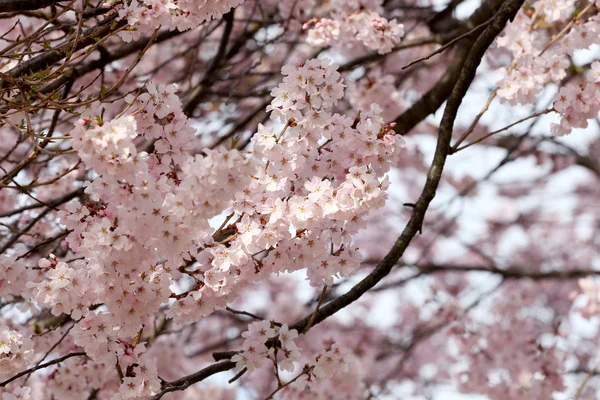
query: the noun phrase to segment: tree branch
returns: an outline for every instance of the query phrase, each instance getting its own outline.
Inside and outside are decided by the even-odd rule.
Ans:
[[[232,31],[234,22],[234,16],[235,8],[223,16],[223,19],[226,23],[217,53],[200,82],[193,90],[183,105],[183,112],[189,117],[191,117],[195,108],[199,103],[201,101],[206,89],[207,83],[212,79],[214,74],[218,71],[226,55],[226,51]]]
[[[392,248],[377,267],[371,273],[348,292],[331,301],[319,310],[313,324],[317,324],[358,299],[388,274],[403,254],[413,238],[421,229],[425,214],[430,203],[434,198],[450,148],[450,144],[454,123],[459,106],[475,76],[476,71],[485,53],[495,38],[504,28],[508,20],[516,15],[524,0],[512,0],[503,3],[492,22],[477,39],[470,49],[459,77],[448,100],[440,126],[436,149],[433,161],[428,173],[427,180],[420,197],[416,203],[409,221]],[[313,316],[307,316],[290,327],[301,332]]]
[[[428,116],[440,108],[450,95],[459,77],[463,64],[473,42],[473,39],[463,41],[457,47],[456,53],[452,61],[444,74],[439,81],[412,106],[398,117],[394,122],[396,123],[395,130],[399,134],[403,135],[407,133]],[[495,12],[502,3],[502,0],[493,0],[491,1],[483,2],[479,9],[468,19],[452,38],[448,38],[449,41],[461,35],[482,24],[494,16]]]
[[[448,101],[440,127],[436,148],[432,164],[427,175],[427,180],[418,201],[414,205],[411,217],[400,236],[386,256],[371,273],[348,292],[331,301],[314,313],[293,324],[290,328],[302,333],[309,323],[314,326],[360,298],[365,293],[372,288],[391,271],[417,233],[421,230],[425,214],[430,203],[434,198],[450,148],[453,126],[460,104],[475,76],[476,71],[486,51],[496,37],[503,29],[508,20],[514,16],[525,0],[511,0],[502,4],[493,21],[471,46],[459,76]],[[166,384],[162,392],[153,399],[158,400],[168,391],[183,390],[191,384],[203,379],[215,373],[229,370],[235,368],[235,363],[228,361],[224,361],[212,365],[196,373],[177,381]],[[229,359],[238,352],[230,351],[214,354],[215,360]],[[191,378],[197,375],[200,379]],[[178,384],[182,386],[172,386]]]
[[[33,367],[23,371],[4,381],[4,382],[0,383],[0,387],[4,387],[13,381],[23,376],[33,372],[37,370],[46,368],[46,367],[60,363],[70,358],[75,357],[82,356],[86,356],[86,352],[78,352],[74,353],[71,353],[59,358]]]
[[[373,290],[381,291],[404,285],[406,282],[421,276],[447,272],[465,273],[470,272],[486,272],[500,276],[508,280],[524,279],[539,280],[570,280],[593,276],[600,275],[600,270],[584,269],[559,270],[543,271],[531,271],[524,267],[514,267],[502,269],[479,265],[475,266],[465,266],[449,264],[426,264],[422,265],[402,265],[402,267],[416,268],[418,271],[416,274],[379,286]]]
[[[192,385],[205,379],[215,374],[233,369],[236,365],[236,363],[231,361],[225,361],[213,364],[201,370],[174,381],[165,383],[161,392],[154,396],[152,399],[157,400],[161,399],[165,394],[176,391],[183,391]]]
[[[66,0],[0,0],[0,12],[5,12],[28,11],[35,10],[47,7],[53,5],[57,3]]]
[[[95,44],[97,40],[107,36],[127,23],[126,21],[120,21],[113,25],[112,23],[119,16],[116,11],[110,14],[101,22],[97,25],[86,30],[82,33],[74,48],[73,47],[70,39],[60,44],[52,50],[43,53],[19,64],[6,73],[11,78],[17,78],[25,74],[38,72],[53,65],[65,57],[71,51],[77,51],[91,45]],[[8,81],[2,80],[0,86],[5,86]]]

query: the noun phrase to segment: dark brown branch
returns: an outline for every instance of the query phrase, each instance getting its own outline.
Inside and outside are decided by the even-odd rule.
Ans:
[[[226,23],[216,56],[215,56],[199,84],[195,87],[183,106],[183,111],[187,116],[191,117],[195,108],[199,104],[202,99],[206,89],[207,83],[212,79],[214,74],[219,70],[226,55],[227,46],[233,29],[235,8],[223,16],[223,19]]]
[[[443,272],[487,272],[502,276],[507,279],[522,279],[543,280],[562,279],[567,280],[572,279],[576,279],[592,275],[600,275],[600,270],[582,269],[562,270],[540,271],[531,271],[521,267],[514,267],[503,269],[481,266],[440,265],[433,264],[429,264],[416,267],[424,274],[429,274]]]
[[[165,394],[176,391],[183,391],[192,385],[218,373],[227,371],[233,369],[236,365],[236,363],[231,361],[223,361],[209,366],[201,370],[174,381],[165,383],[161,392],[154,396],[152,399],[157,400],[161,399]]]
[[[52,207],[56,207],[65,203],[77,197],[81,196],[84,192],[84,188],[79,188],[61,197],[51,201],[47,202],[46,204]],[[42,204],[33,204],[25,206],[0,214],[0,218],[3,218],[12,216],[28,210],[39,208],[45,206]]]
[[[40,93],[47,93],[57,89],[68,82],[73,82],[78,78],[86,74],[95,70],[100,70],[113,62],[128,56],[136,52],[144,49],[152,39],[152,37],[147,37],[124,45],[112,52],[103,54],[99,59],[75,67],[40,89]],[[176,30],[164,30],[156,38],[155,43],[159,43],[168,40],[181,34],[183,32]]]
[[[461,72],[449,98],[440,127],[436,149],[423,191],[414,206],[411,217],[402,233],[386,256],[371,273],[348,292],[331,301],[312,314],[293,324],[290,328],[302,332],[309,323],[316,325],[357,300],[390,273],[414,237],[421,229],[426,212],[435,195],[450,148],[453,126],[460,105],[475,76],[476,71],[485,53],[495,38],[503,29],[508,20],[514,16],[525,0],[513,0],[503,3],[492,22],[472,45],[463,65]],[[209,376],[215,373],[232,369],[236,364],[229,361],[222,361],[196,373],[204,379],[207,369]],[[230,351],[213,354],[215,360],[221,360],[233,357],[238,352]],[[175,389],[169,390],[169,382],[162,391],[155,399],[160,399],[167,390],[171,391],[184,389]]]
[[[538,271],[529,270],[524,267],[513,267],[502,269],[485,266],[466,266],[447,264],[426,264],[424,265],[401,265],[404,267],[412,267],[418,270],[416,274],[396,281],[387,283],[376,287],[374,291],[381,291],[399,287],[412,280],[418,277],[446,272],[460,273],[475,272],[486,272],[500,276],[507,280],[527,279],[534,280],[570,280],[583,278],[589,276],[595,276],[600,275],[600,270],[584,269]]]
[[[403,135],[407,133],[428,116],[440,108],[450,95],[460,74],[463,63],[473,41],[471,40],[464,40],[457,48],[455,56],[440,80],[411,107],[402,114],[394,121],[396,124],[395,131]],[[485,1],[463,25],[450,40],[463,34],[492,18],[495,12],[502,3],[501,0]]]
[[[16,243],[21,236],[29,231],[43,218],[53,209],[50,208],[46,208],[42,211],[34,218],[22,229],[12,235],[8,241],[0,248],[0,254],[2,254],[14,244]]]
[[[416,203],[409,221],[402,233],[392,248],[377,267],[371,273],[348,292],[331,301],[320,309],[314,321],[317,324],[358,299],[382,279],[387,276],[404,252],[413,238],[421,229],[425,214],[430,203],[434,198],[442,173],[449,150],[455,118],[462,100],[475,76],[476,71],[485,53],[495,38],[504,28],[508,20],[516,15],[524,0],[512,0],[503,3],[493,21],[477,39],[473,44],[465,60],[464,66],[448,100],[440,126],[436,149],[433,161],[429,170],[425,186],[419,199]],[[290,327],[301,332],[313,316],[308,316],[294,324]]]
[[[39,72],[53,65],[66,57],[70,51],[77,51],[94,44],[99,40],[109,35],[116,30],[127,23],[124,21],[120,21],[114,24],[112,22],[116,20],[118,14],[115,10],[96,26],[90,28],[84,31],[76,44],[74,49],[71,40],[62,43],[54,49],[21,63],[8,71],[7,75],[13,78],[17,78],[25,74]],[[6,81],[2,81],[2,86],[6,85]]]
[[[47,7],[55,4],[65,0],[0,0],[0,12],[7,12],[26,11],[35,10]]]
[[[1,383],[0,382],[0,387],[4,387],[13,381],[23,376],[31,373],[37,370],[46,368],[46,367],[54,365],[62,362],[70,358],[75,357],[82,356],[86,356],[86,352],[77,352],[75,353],[71,353],[57,359],[36,366],[23,371],[17,374]]]

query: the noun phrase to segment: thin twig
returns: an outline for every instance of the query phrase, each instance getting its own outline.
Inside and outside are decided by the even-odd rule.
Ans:
[[[0,387],[4,387],[15,380],[34,371],[48,367],[62,362],[70,358],[75,357],[82,356],[86,356],[86,352],[77,352],[75,353],[71,353],[57,359],[48,362],[43,364],[38,365],[23,371],[17,374],[1,383],[0,382]]]
[[[302,376],[310,372],[314,367],[315,366],[311,366],[311,367],[303,369],[303,371],[291,380],[288,382],[282,385],[278,385],[278,386],[269,396],[265,398],[265,400],[269,400],[273,399],[274,395],[278,392],[291,384],[297,380]]]
[[[326,294],[327,286],[324,286],[319,299],[318,303],[314,312],[311,318],[308,323],[305,327],[302,333],[306,333],[310,329],[314,322],[316,318],[318,312],[322,304]]]
[[[73,324],[67,329],[61,337],[44,355],[33,368],[39,367],[39,366],[50,354],[64,339],[72,329],[75,325],[76,324]],[[35,369],[29,373],[25,379],[25,383],[26,382],[30,376],[35,370]]]
[[[592,376],[594,376],[597,370],[600,365],[599,361],[594,367],[593,369],[589,371],[589,372],[584,379],[581,384],[578,388],[575,395],[575,400],[579,399],[582,393],[585,386]]]
[[[451,153],[453,154],[465,149],[475,144],[479,143],[492,136],[498,133],[502,132],[530,119],[538,117],[549,113],[555,110],[551,108],[543,111],[532,114],[515,122],[500,129],[492,132],[478,139],[459,148],[456,148],[459,143],[456,144],[452,149]]]
[[[548,44],[538,55],[538,57],[542,55],[558,40],[573,26],[577,20],[594,6],[594,2],[592,1],[574,18],[555,36],[553,38]]]
[[[442,52],[456,43],[465,38],[488,26],[494,19],[490,19],[479,25],[467,32],[455,38],[439,48],[428,55],[424,57],[414,60],[402,67],[403,70],[408,68],[417,63],[427,60],[436,55]]]

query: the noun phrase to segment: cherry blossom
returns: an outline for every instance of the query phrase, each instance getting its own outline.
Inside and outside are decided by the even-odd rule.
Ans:
[[[15,1],[0,3],[1,47],[0,87],[0,391],[3,399],[232,399],[238,397],[309,399],[421,398],[476,395],[495,400],[530,398],[596,398],[598,358],[598,214],[600,141],[594,124],[600,110],[598,45],[598,1],[519,0],[439,3],[372,0],[238,0],[95,2]]]
[[[33,342],[18,331],[12,330],[7,325],[2,325],[0,328],[0,376],[6,377],[17,371],[24,369],[32,360],[34,355]]]

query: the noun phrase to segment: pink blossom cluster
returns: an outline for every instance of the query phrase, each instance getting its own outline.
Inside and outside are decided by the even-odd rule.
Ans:
[[[559,124],[552,124],[551,130],[554,135],[561,136],[570,133],[573,128],[586,128],[588,125],[588,120],[596,118],[600,112],[600,62],[596,61],[591,64],[591,69],[588,74],[588,79],[578,83],[570,83],[560,88],[554,99],[554,110],[558,112],[561,116],[561,120]]]
[[[348,84],[348,99],[352,107],[356,110],[361,110],[368,109],[372,103],[378,104],[382,108],[381,115],[384,120],[388,121],[399,115],[403,108],[405,101],[401,91],[396,88],[394,75],[384,74],[380,70],[376,70],[354,82]]]
[[[338,374],[348,372],[354,359],[353,355],[351,354],[351,350],[340,346],[338,344],[334,343],[327,349],[321,352],[316,358],[315,367],[313,371],[314,376],[319,380],[324,380],[329,379]]]
[[[286,324],[279,327],[270,321],[264,320],[251,323],[242,335],[245,339],[241,352],[235,355],[232,359],[236,364],[238,371],[246,367],[250,373],[270,363],[279,370],[291,373],[296,370],[296,365],[301,363],[301,349],[297,347],[295,341],[298,337],[298,331],[290,330]],[[299,394],[305,392],[311,393],[316,396],[322,392],[321,387],[327,388],[329,382],[349,372],[354,361],[354,357],[349,349],[333,343],[326,349],[319,352],[313,361],[305,364],[301,373],[302,377],[293,383],[288,390],[287,398],[304,397]],[[267,342],[271,343],[270,347],[266,346]]]
[[[15,296],[21,295],[27,282],[27,273],[24,274],[23,271],[14,259],[14,257],[0,256],[0,296],[5,299],[11,300]]]
[[[592,16],[586,22],[574,24],[563,37],[559,36],[557,41],[544,30],[534,29],[543,17],[548,22],[563,21],[573,16],[574,1],[540,1],[535,3],[536,13],[527,13],[521,10],[512,24],[508,25],[503,34],[497,41],[499,46],[507,49],[513,54],[513,63],[510,68],[505,69],[505,78],[499,82],[498,96],[512,105],[534,103],[547,83],[559,83],[567,77],[567,71],[571,64],[570,59],[577,50],[586,49],[595,44],[599,44],[600,20],[598,16]],[[588,120],[595,118],[600,110],[600,94],[598,94],[598,65],[594,66],[586,79],[576,79],[559,88],[554,100],[554,109],[561,117],[560,124],[552,124],[551,131],[553,135],[561,136],[570,133],[573,128],[584,128],[588,126]]]
[[[305,28],[310,28],[307,39],[308,43],[314,46],[321,47],[333,45],[344,47],[352,47],[359,43],[363,45],[368,49],[376,51],[380,54],[384,54],[389,53],[400,40],[404,34],[404,27],[394,19],[389,21],[373,11],[361,11],[348,14],[333,14],[331,18],[318,18],[310,21],[305,24]]]
[[[164,1],[154,0],[133,0],[125,5],[119,12],[120,17],[126,19],[129,25],[128,29],[120,33],[121,38],[127,42],[138,39],[143,35],[151,34],[156,29],[162,26],[182,31],[192,29],[207,21],[219,18],[233,8],[241,4],[246,0],[168,0]]]
[[[570,19],[573,15],[577,1],[575,0],[538,0],[531,5],[535,10],[539,10],[540,16],[543,16],[545,22],[550,23],[558,21],[564,21]]]
[[[127,342],[126,335],[119,336],[118,328],[114,327],[113,317],[112,313],[102,312],[97,314],[90,313],[74,327],[71,333],[75,344],[81,346],[96,366],[111,366],[118,365],[119,370],[125,375],[122,379],[117,393],[112,396],[110,400],[118,400],[147,398],[158,393],[161,387],[158,377],[156,358],[149,357],[144,343]],[[87,382],[81,389],[82,393],[86,389],[101,389],[115,376],[91,369]],[[72,388],[74,383],[69,381],[73,378],[67,374],[61,378],[68,380],[68,385],[62,384],[60,379],[54,379],[58,390],[66,386]],[[83,369],[83,365],[76,365],[77,369]]]
[[[312,362],[308,363],[305,367],[306,374],[302,376],[296,381],[291,384],[285,396],[288,399],[300,399],[304,398],[325,399],[359,399],[364,395],[364,391],[360,384],[360,380],[347,382],[356,376],[351,373],[358,368],[354,367],[355,358],[350,349],[341,346],[337,343],[333,343],[327,348],[319,352]]]
[[[19,332],[11,329],[3,324],[0,328],[0,377],[10,377],[17,371],[25,369],[32,360],[34,355],[33,344],[32,340]]]
[[[284,20],[293,19],[300,21],[305,21],[309,16],[317,4],[315,0],[284,0],[282,1],[278,1],[277,4],[279,14]]]
[[[70,314],[73,319],[78,320],[87,312],[87,308],[89,301],[85,299],[86,293],[91,290],[90,286],[90,281],[85,266],[85,262],[78,260],[73,263],[73,268],[64,262],[57,262],[55,257],[51,254],[51,260],[43,259],[39,261],[39,266],[47,271],[45,274],[46,279],[40,282],[28,282],[28,286],[32,288],[32,297],[38,304],[50,308],[53,315],[58,316],[63,313]]]
[[[581,294],[580,296],[584,303],[581,306],[577,307],[577,311],[584,317],[589,318],[596,316],[600,313],[600,286],[595,282],[593,277],[588,277],[579,280],[579,286],[581,290]]]
[[[82,161],[100,175],[113,176],[130,175],[134,173],[134,165],[137,161],[137,151],[133,141],[137,135],[135,128],[135,121],[132,116],[107,122],[99,121],[83,121],[70,132],[73,139],[73,147],[78,153]]]
[[[148,140],[152,140],[156,154],[160,155],[157,160],[153,160],[153,169],[158,168],[162,172],[167,172],[172,160],[175,165],[182,164],[186,157],[196,133],[195,129],[190,126],[189,120],[182,112],[180,99],[176,94],[177,84],[155,86],[151,81],[146,85],[147,91],[138,96],[129,95],[124,99],[133,106],[137,111],[135,115],[137,133],[142,135]],[[155,161],[160,161],[157,166]]]
[[[279,327],[266,320],[251,323],[248,327],[248,330],[241,334],[245,339],[240,353],[232,357],[232,361],[236,362],[236,367],[240,370],[246,367],[250,373],[264,365],[264,361],[269,360],[278,368],[283,371],[294,372],[295,368],[295,363],[299,362],[300,354],[301,349],[297,347],[295,340],[298,336],[298,332],[294,329],[290,330],[286,324]],[[265,345],[269,339],[274,339],[275,345],[269,348]]]
[[[95,390],[105,389],[108,394],[119,392],[120,382],[116,370],[116,363],[111,365],[115,368],[108,368],[106,364],[97,363],[88,358],[74,357],[66,360],[50,372],[47,379],[42,379],[44,388],[56,398],[67,400],[75,400],[80,399],[82,395],[91,396]],[[37,399],[43,396],[40,392],[39,388],[32,387],[34,393],[32,398]],[[128,372],[125,368],[124,373]]]
[[[88,109],[71,134],[74,147],[90,172],[85,201],[73,200],[59,214],[62,223],[72,230],[65,242],[80,259],[67,263],[52,256],[39,262],[40,273],[29,278],[30,298],[56,315],[67,314],[77,322],[69,334],[96,365],[132,367],[136,372],[123,381],[117,398],[139,398],[158,390],[154,361],[144,359],[143,347],[134,340],[161,307],[178,323],[196,321],[233,301],[246,286],[275,274],[305,269],[312,286],[331,285],[335,277],[348,276],[360,265],[360,254],[352,244],[352,235],[364,226],[366,217],[386,202],[387,172],[398,160],[404,143],[383,121],[377,104],[351,117],[328,112],[345,94],[338,67],[325,58],[283,68],[284,81],[274,90],[270,108],[273,125],[260,127],[252,139],[253,151],[246,153],[221,147],[191,156],[188,146],[195,133],[182,111],[174,86],[147,86],[147,92],[126,98],[130,105],[118,118],[104,122],[98,109]],[[279,334],[281,370],[292,370],[299,351],[292,340],[297,333],[284,326],[276,331],[265,329],[267,339]],[[157,151],[151,155],[138,149],[150,142]],[[224,218],[221,228],[214,230],[209,221]],[[245,345],[246,355],[256,340],[249,339]],[[103,378],[94,383],[102,388]]]
[[[570,64],[564,52],[560,50],[558,46],[552,47],[540,54],[552,39],[544,31],[530,30],[530,26],[534,23],[529,15],[520,10],[513,22],[507,26],[502,35],[498,38],[497,43],[500,48],[504,48],[511,52],[513,57],[513,66],[502,71],[506,74],[505,78],[498,83],[498,96],[512,105],[534,103],[545,85],[550,82],[558,82],[566,76],[566,70]]]
[[[131,369],[130,376],[124,377],[119,388],[119,392],[112,396],[110,400],[145,399],[150,398],[160,392],[161,384],[158,378],[157,365],[157,359],[150,360],[142,358],[134,357],[133,354],[127,354],[131,364],[124,366]],[[141,348],[141,345],[136,346]],[[120,357],[121,360],[125,357]]]
[[[308,277],[313,285],[332,284],[334,276],[347,276],[359,266],[360,255],[351,245],[351,235],[364,225],[364,219],[371,209],[383,206],[386,183],[379,180],[398,156],[403,142],[387,128],[374,109],[357,118],[333,115],[325,111],[343,96],[343,88],[336,67],[327,60],[310,60],[299,67],[283,67],[284,81],[272,93],[275,97],[268,109],[272,111],[272,117],[284,124],[280,131],[261,125],[253,139],[253,172],[230,174],[212,179],[189,180],[194,185],[203,182],[212,186],[201,191],[206,194],[216,187],[234,195],[231,204],[232,222],[229,226],[235,233],[222,243],[211,243],[204,252],[194,255],[201,265],[186,270],[194,281],[190,283],[191,289],[177,295],[177,300],[169,310],[169,315],[187,321],[207,315],[236,296],[238,291],[249,283],[261,280],[273,273],[306,269]],[[231,168],[244,165],[237,152],[220,150],[223,159],[217,164]],[[235,176],[252,175],[244,190],[226,187]],[[197,191],[187,187],[188,180],[183,179],[181,186],[186,187],[181,193],[192,198]],[[203,176],[216,168],[192,168],[189,173]],[[219,196],[208,202],[196,202],[210,212],[214,211],[211,207]]]
[[[32,389],[29,387],[25,386],[23,387],[18,387],[10,393],[3,393],[2,396],[2,400],[32,400]]]

